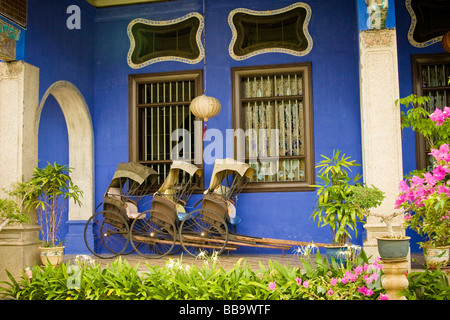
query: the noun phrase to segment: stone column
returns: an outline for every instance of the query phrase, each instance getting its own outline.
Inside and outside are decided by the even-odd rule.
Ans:
[[[409,282],[405,274],[407,273],[409,268],[409,264],[407,260],[401,261],[382,261],[384,275],[382,276],[381,280],[383,288],[385,289],[390,300],[408,300],[405,296],[399,294],[399,292],[409,287]]]
[[[36,119],[39,96],[39,69],[22,61],[4,63],[0,61],[0,186],[9,189],[14,183],[30,179],[38,162],[36,126]],[[37,218],[34,213],[31,225],[20,225],[8,226],[0,232],[0,280],[7,280],[4,268],[8,269],[14,276],[19,276],[27,265],[32,266],[35,261],[39,261],[38,239],[39,235],[39,228],[36,224]],[[5,195],[0,189],[0,197]]]
[[[385,192],[386,198],[380,207],[371,210],[381,214],[388,215],[394,211],[394,204],[398,191],[399,182],[403,177],[400,116],[400,108],[395,105],[395,100],[399,98],[399,89],[397,51],[396,33],[395,29],[383,29],[379,30],[368,30],[360,32],[360,83],[361,105],[361,121],[364,183],[378,187]],[[365,226],[367,233],[367,238],[364,243],[364,248],[368,256],[372,255],[374,259],[378,254],[376,237],[386,234],[385,224],[376,217],[369,217]],[[400,215],[393,225],[401,226],[402,220]],[[396,231],[400,234],[404,234],[404,230],[399,227]]]

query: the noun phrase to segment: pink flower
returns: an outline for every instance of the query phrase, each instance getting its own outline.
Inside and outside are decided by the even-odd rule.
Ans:
[[[329,296],[333,295],[334,292],[330,289],[327,291],[327,293]]]
[[[371,296],[374,292],[370,289],[366,288],[365,286],[361,287],[358,287],[357,291],[366,296]]]
[[[306,279],[303,283],[303,287],[306,288],[310,287],[309,286],[308,280],[307,282]]]
[[[435,121],[437,126],[442,126],[442,125],[446,118],[444,114],[441,109],[437,108],[436,108],[434,112],[430,115],[430,119],[433,121]]]
[[[298,286],[299,284],[299,287],[302,283],[302,279],[298,277],[295,278],[297,279],[295,279]]]
[[[347,272],[346,270],[345,275],[349,280],[353,282],[357,280],[357,275],[354,274],[348,271]]]
[[[349,280],[349,279],[345,277],[341,279],[341,283],[343,284],[347,284]]]
[[[362,265],[361,267],[360,265],[358,266],[355,268],[354,267],[355,275],[358,275],[362,273],[363,271]]]
[[[330,284],[334,286],[337,284],[337,279],[333,278],[330,280]]]
[[[379,301],[380,300],[389,300],[389,298],[387,294],[380,293]]]
[[[409,186],[405,180],[401,180],[399,184],[399,191],[401,192],[405,192],[405,191],[409,190],[410,187]]]
[[[447,172],[446,171],[443,166],[439,165],[437,166],[436,166],[432,172],[436,180],[443,180],[445,177]]]
[[[274,282],[270,282],[269,285],[269,289],[273,291],[273,289],[274,291],[276,287],[275,280]]]
[[[450,160],[449,148],[448,144],[442,144],[439,149],[431,149],[431,151],[429,154],[433,156],[438,162],[441,161],[449,162]]]

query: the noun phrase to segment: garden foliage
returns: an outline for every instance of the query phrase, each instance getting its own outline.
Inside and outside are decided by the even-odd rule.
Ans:
[[[369,265],[362,252],[357,264],[343,268],[334,263],[328,267],[326,260],[322,258],[318,252],[314,262],[301,257],[301,267],[284,266],[276,261],[269,261],[268,266],[261,264],[257,270],[249,267],[244,259],[239,260],[230,270],[224,270],[217,260],[207,260],[200,266],[183,264],[181,259],[170,260],[163,266],[154,266],[146,265],[147,271],[139,271],[139,265],[132,266],[125,260],[119,258],[103,269],[100,264],[77,264],[65,263],[57,267],[50,266],[40,267],[36,265],[32,268],[33,278],[29,279],[23,274],[21,278],[16,280],[9,274],[10,281],[3,282],[3,293],[4,297],[22,300],[108,300],[112,299],[173,300],[211,300],[215,299],[226,300],[277,300],[281,299],[318,300],[348,300],[353,299],[364,300],[387,299],[380,285],[380,266],[376,263]]]

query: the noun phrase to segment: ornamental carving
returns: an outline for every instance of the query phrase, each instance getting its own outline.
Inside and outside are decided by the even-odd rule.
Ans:
[[[381,30],[373,30],[361,31],[361,46],[366,49],[371,48],[388,47],[392,47],[394,39],[393,34],[390,29],[383,29]]]

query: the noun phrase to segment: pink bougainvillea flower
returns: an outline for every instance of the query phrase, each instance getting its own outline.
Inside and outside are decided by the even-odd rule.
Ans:
[[[443,144],[438,148],[440,149],[434,149],[432,148],[430,153],[428,154],[431,155],[439,162],[440,161],[444,161],[449,162],[450,160],[449,148],[448,144]]]
[[[355,275],[358,275],[362,273],[363,271],[363,267],[360,265],[355,268],[354,269]]]
[[[303,283],[303,287],[306,288],[310,287],[309,286],[308,280],[307,282],[306,279]]]
[[[302,283],[302,279],[298,277],[295,278],[297,279],[295,279],[298,286],[299,284],[299,287]]]
[[[387,294],[380,293],[379,301],[380,300],[389,300],[389,298]]]
[[[404,220],[406,221],[411,219],[412,217],[412,216],[408,211],[408,213],[404,215]]]
[[[399,184],[399,191],[402,192],[407,192],[405,191],[409,190],[410,187],[409,186],[405,180],[401,180]]]
[[[274,282],[270,282],[269,285],[269,289],[273,291],[274,289],[275,291],[276,285],[275,280]]]
[[[357,280],[357,275],[354,274],[348,271],[347,272],[346,270],[345,275],[351,282],[352,280],[352,282]]]
[[[330,281],[330,284],[334,286],[337,284],[337,279],[336,278],[332,278]]]
[[[366,296],[370,296],[374,293],[373,290],[369,289],[364,286],[360,287],[358,287],[357,291]]]
[[[439,165],[435,167],[432,172],[435,179],[439,181],[439,180],[443,180],[445,177],[447,172],[443,166]]]
[[[341,279],[341,283],[343,284],[347,284],[349,280],[347,277],[345,277]]]
[[[332,289],[329,289],[327,292],[327,294],[330,296],[334,294],[332,293],[334,293]]]
[[[433,121],[435,121],[437,126],[442,126],[446,118],[445,115],[441,109],[437,108],[436,108],[434,112],[430,115],[430,119]]]

